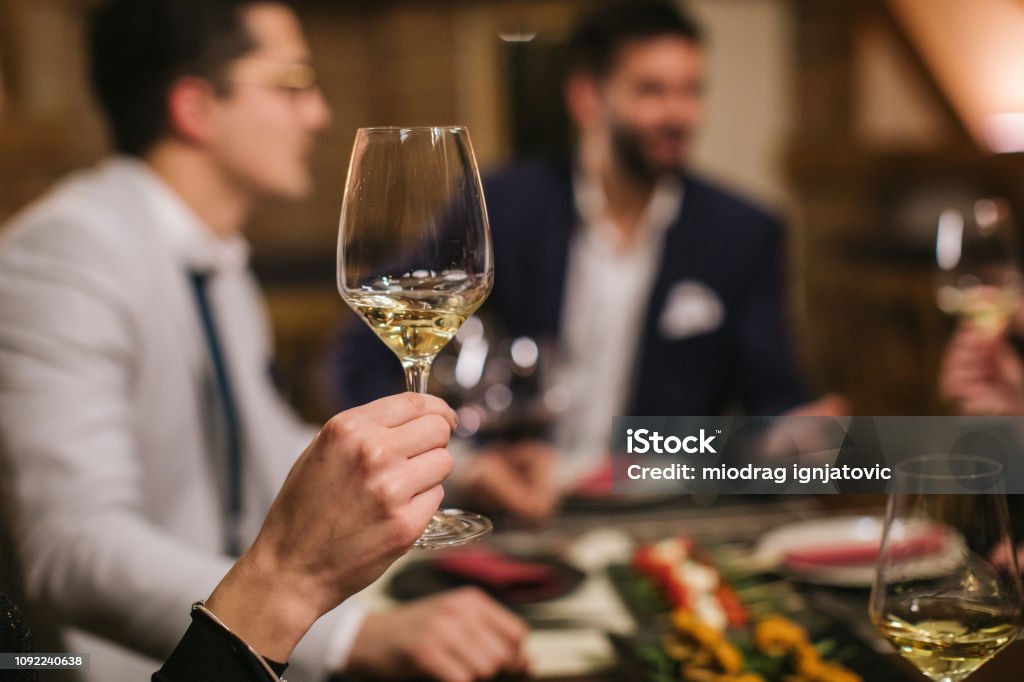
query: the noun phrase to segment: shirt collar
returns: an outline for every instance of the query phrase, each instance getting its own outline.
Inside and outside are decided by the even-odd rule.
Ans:
[[[249,258],[249,244],[242,236],[222,237],[216,235],[178,194],[143,161],[129,156],[119,156],[109,161],[110,167],[132,179],[145,197],[155,219],[156,227],[179,260],[189,269],[211,273],[245,269]]]
[[[666,231],[678,215],[682,205],[685,186],[679,177],[664,176],[656,184],[643,216],[640,227],[641,239],[658,237]],[[575,207],[585,227],[596,229],[610,235],[612,231],[606,209],[606,199],[604,191],[598,179],[590,177],[576,166],[572,176]]]

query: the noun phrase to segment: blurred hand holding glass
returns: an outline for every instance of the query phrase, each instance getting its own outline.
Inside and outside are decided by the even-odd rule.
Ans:
[[[976,201],[968,207],[947,209],[940,215],[936,239],[936,259],[939,269],[937,288],[937,304],[943,312],[964,318],[986,333],[996,337],[1004,332],[1019,299],[1022,288],[1022,278],[1018,263],[1016,227],[1009,203],[1005,199],[988,198]]]
[[[885,527],[871,597],[870,614],[875,627],[907,659],[933,681],[956,682],[964,679],[1015,639],[1021,627],[1021,585],[1015,554],[1004,550],[1013,547],[1005,496],[997,491],[1003,467],[992,459],[959,455],[947,457],[918,457],[899,464],[895,472],[895,489],[888,502]],[[954,551],[941,552],[939,557],[923,556],[912,548],[938,540]]]
[[[432,360],[487,297],[493,284],[493,260],[489,227],[478,170],[467,130],[459,127],[365,128],[358,130],[351,159],[341,213],[338,253],[338,286],[344,300],[400,359],[409,390],[425,394]],[[490,521],[478,515],[450,509],[438,511],[416,546],[426,548],[453,546],[477,540],[491,531]]]

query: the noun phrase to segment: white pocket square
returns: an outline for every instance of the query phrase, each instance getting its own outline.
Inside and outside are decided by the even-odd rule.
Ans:
[[[659,330],[663,337],[670,340],[678,340],[714,331],[721,326],[725,318],[725,307],[718,295],[704,283],[692,280],[685,280],[674,285],[668,293],[659,321]]]

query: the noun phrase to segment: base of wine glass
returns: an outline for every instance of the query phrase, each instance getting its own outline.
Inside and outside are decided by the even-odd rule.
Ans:
[[[973,669],[972,671],[955,675],[943,674],[939,674],[935,676],[929,675],[925,673],[926,678],[927,677],[935,682],[961,682],[975,672]]]
[[[493,526],[489,519],[480,515],[456,509],[439,509],[432,517],[428,525],[419,539],[414,543],[414,547],[422,549],[437,549],[458,546],[479,541],[491,533]]]

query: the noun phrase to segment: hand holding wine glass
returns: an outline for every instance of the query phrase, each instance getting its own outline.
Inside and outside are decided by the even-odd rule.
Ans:
[[[493,280],[493,261],[489,228],[479,175],[467,129],[458,127],[428,127],[420,128],[363,128],[358,131],[351,159],[340,219],[338,255],[338,286],[343,299],[396,355],[403,366],[409,390],[425,393],[432,360],[489,294]],[[416,546],[429,549],[473,542],[491,531],[491,523],[480,515],[446,509],[436,514]]]
[[[944,457],[918,457],[901,463],[896,469],[895,490],[890,497],[870,605],[870,615],[877,630],[896,647],[898,652],[929,678],[941,682],[960,682],[1013,641],[1021,629],[1022,590],[1015,554],[1003,550],[1013,546],[1005,497],[998,489],[1003,467],[993,459],[964,455]],[[936,547],[936,552],[922,553],[921,547]]]
[[[994,337],[974,326],[964,325],[956,330],[946,346],[939,374],[939,394],[958,414],[990,416],[997,415],[1024,415],[1024,364],[1019,353],[1010,340],[1002,336]]]

